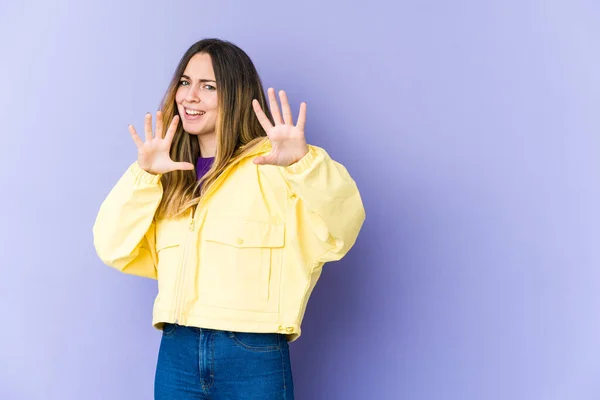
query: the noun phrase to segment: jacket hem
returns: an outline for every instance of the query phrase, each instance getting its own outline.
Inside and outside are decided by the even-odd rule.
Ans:
[[[266,333],[277,333],[286,335],[289,342],[296,340],[300,336],[301,330],[299,324],[273,320],[273,313],[265,313],[237,310],[229,310],[228,315],[233,311],[237,314],[237,318],[233,318],[229,315],[215,316],[191,314],[187,313],[182,314],[178,320],[175,316],[175,313],[171,310],[154,309],[152,324],[155,329],[162,330],[164,323],[176,323],[180,325],[217,330],[239,332]]]

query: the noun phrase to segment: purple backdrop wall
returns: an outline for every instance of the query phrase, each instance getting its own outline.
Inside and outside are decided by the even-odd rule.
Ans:
[[[290,3],[271,1],[98,1],[29,1],[0,3],[0,138],[0,203],[0,317],[0,399],[150,399],[159,335],[150,325],[155,282],[122,275],[100,264],[92,246],[91,229],[99,203],[137,153],[127,131],[128,122],[141,126],[145,112],[155,110],[179,57],[194,40],[215,36],[235,41],[253,57],[266,85],[286,89],[295,106],[306,100],[309,107],[307,134],[311,142],[325,147],[352,172],[362,191],[368,217],[358,243],[345,260],[328,265],[309,305],[302,338],[291,346],[298,399],[525,400],[599,399],[600,395],[600,141],[599,130],[600,80],[600,3],[591,1],[372,1],[355,6],[347,2],[306,0]]]

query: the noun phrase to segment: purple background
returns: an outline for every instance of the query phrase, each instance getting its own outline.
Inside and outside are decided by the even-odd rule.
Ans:
[[[328,265],[309,304],[302,338],[292,346],[297,399],[520,400],[588,400],[600,398],[600,3],[592,0],[370,1],[354,6],[344,1],[103,1],[3,1],[0,5],[0,176],[1,182],[0,269],[0,399],[150,399],[160,334],[150,326],[155,282],[120,274],[101,264],[93,250],[91,230],[99,203],[136,155],[126,124],[142,127],[144,112],[155,111],[180,56],[196,40],[212,36],[232,40],[252,55],[266,86],[286,89],[294,105],[308,101],[308,141],[323,146],[349,169],[362,191],[368,218],[356,246],[342,262]]]

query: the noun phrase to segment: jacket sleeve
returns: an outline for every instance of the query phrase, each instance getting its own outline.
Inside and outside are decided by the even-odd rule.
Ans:
[[[365,211],[357,185],[343,165],[331,159],[325,150],[316,146],[309,145],[309,152],[299,161],[287,167],[281,167],[282,173],[293,193],[302,199],[307,212],[303,221],[328,250],[318,258],[317,262],[339,261],[350,249],[354,244],[366,217]]]
[[[156,266],[157,264],[154,216],[162,197],[163,191],[159,175],[150,174],[141,168],[135,161],[128,169],[112,189],[100,207],[93,228],[94,246],[99,257],[105,264],[125,273],[155,279],[157,278]]]

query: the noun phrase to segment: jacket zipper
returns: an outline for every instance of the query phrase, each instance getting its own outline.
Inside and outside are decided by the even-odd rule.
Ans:
[[[186,235],[183,252],[182,261],[180,269],[180,274],[178,278],[175,300],[175,323],[177,324],[180,322],[181,318],[184,300],[184,296],[180,292],[182,291],[183,281],[185,274],[187,261],[187,257],[189,246],[189,239],[195,227],[195,223],[194,219],[195,213],[195,209],[191,214],[191,218],[189,222],[188,229],[189,231]]]
[[[188,232],[185,240],[182,261],[180,268],[180,274],[178,278],[175,300],[175,324],[179,324],[183,311],[184,300],[185,298],[182,288],[187,264],[187,256],[190,237],[195,230],[195,220],[198,208],[201,204],[205,202],[209,194],[211,194],[214,189],[228,170],[225,170],[219,180],[215,181],[207,191],[201,200],[192,211],[188,227]]]

